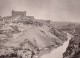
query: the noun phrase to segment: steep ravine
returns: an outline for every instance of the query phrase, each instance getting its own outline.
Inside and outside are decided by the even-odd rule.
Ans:
[[[68,33],[67,32],[67,36],[68,40],[61,46],[55,49],[50,53],[42,56],[41,58],[62,58],[63,56],[64,51],[65,53],[67,46],[68,48],[69,40],[71,39],[72,35]]]
[[[79,25],[75,30],[74,37],[72,38],[71,39],[69,43],[69,45],[66,50],[63,54],[63,58],[80,58],[80,30]]]

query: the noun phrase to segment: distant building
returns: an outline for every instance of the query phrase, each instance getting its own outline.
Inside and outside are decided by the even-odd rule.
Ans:
[[[33,17],[35,16],[26,16],[26,11],[16,11],[12,10],[12,16],[8,16],[0,17],[1,18],[3,19],[0,19],[0,22],[4,20],[5,23],[16,22],[23,22],[28,21],[29,22],[33,22],[35,18]]]
[[[26,11],[16,11],[12,10],[12,17],[19,16],[20,16],[20,19],[18,20],[30,20],[34,19],[34,16],[26,16]]]
[[[26,15],[26,11],[16,11],[12,10],[12,16],[18,16],[25,17]]]

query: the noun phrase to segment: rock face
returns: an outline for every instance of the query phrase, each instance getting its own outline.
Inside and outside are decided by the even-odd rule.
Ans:
[[[69,45],[66,50],[64,54],[63,53],[63,58],[80,58],[80,25],[78,25],[75,29],[75,31],[73,35],[74,37],[70,40]]]
[[[67,39],[66,34],[64,32],[60,31],[52,26],[51,24],[46,22],[47,21],[42,20],[30,19],[28,19],[24,17],[23,18],[17,17],[13,17],[11,18],[10,16],[11,21],[10,21],[6,23],[6,22],[5,20],[3,21],[5,24],[2,25],[0,29],[0,58],[40,58],[38,57],[44,54],[49,52],[46,51],[51,51],[51,49],[61,46]]]

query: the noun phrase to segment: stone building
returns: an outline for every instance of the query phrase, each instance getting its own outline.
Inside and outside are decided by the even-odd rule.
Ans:
[[[26,15],[26,11],[16,11],[12,10],[12,16],[18,16],[25,17]]]
[[[34,19],[34,16],[26,16],[26,11],[16,11],[12,10],[12,17],[18,16],[16,17],[20,16],[20,19],[19,20],[25,21],[26,20],[30,20]]]
[[[25,22],[25,21],[29,22],[33,22],[35,18],[33,17],[35,16],[26,16],[26,11],[16,11],[12,10],[12,16],[6,16],[2,17],[5,23],[17,22],[15,23],[20,22]],[[1,20],[2,20],[2,19],[1,18]]]

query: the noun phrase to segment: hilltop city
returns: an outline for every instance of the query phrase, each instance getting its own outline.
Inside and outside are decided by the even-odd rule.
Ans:
[[[7,16],[1,17],[0,15],[0,24],[6,24],[7,23],[8,24],[12,22],[16,22],[15,23],[19,22],[23,22],[28,21],[27,23],[31,23],[31,24],[33,23],[36,24],[34,23],[39,21],[40,23],[40,20],[43,24],[45,22],[50,23],[50,20],[45,20],[45,21],[41,19],[36,19],[36,22],[34,16],[26,16],[26,11],[18,11],[12,10],[12,15],[11,16]],[[38,24],[38,23],[37,22],[37,24]]]

